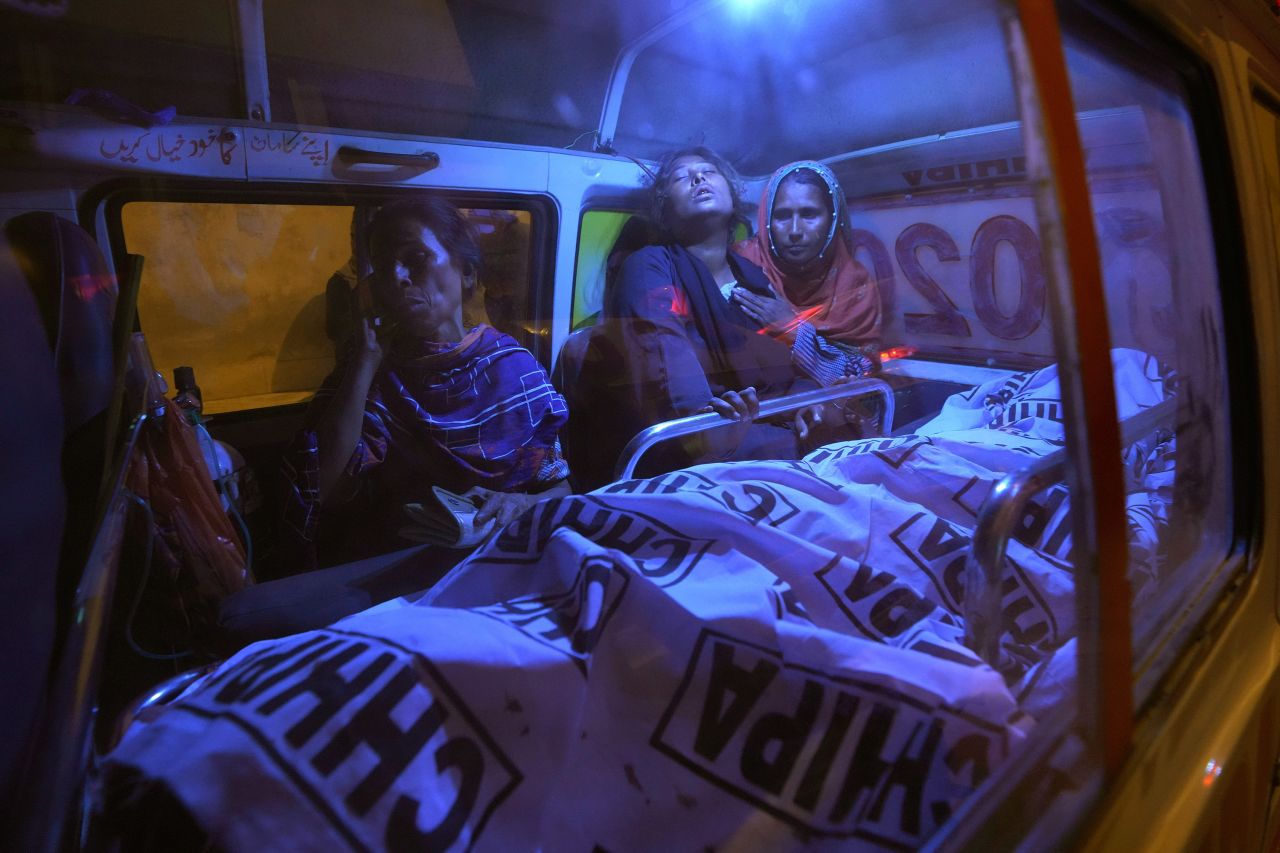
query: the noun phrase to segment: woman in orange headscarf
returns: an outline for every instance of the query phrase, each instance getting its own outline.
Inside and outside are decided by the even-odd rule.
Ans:
[[[870,371],[878,360],[880,324],[880,302],[877,288],[866,270],[854,257],[844,192],[829,167],[814,161],[796,161],[777,170],[766,185],[758,211],[757,235],[734,246],[734,251],[763,268],[779,299],[770,299],[740,288],[734,291],[731,298],[771,333],[791,343],[794,361],[825,385],[842,376],[861,375]]]

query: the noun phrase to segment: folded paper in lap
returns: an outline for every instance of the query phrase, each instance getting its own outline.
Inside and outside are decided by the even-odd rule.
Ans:
[[[403,508],[406,515],[413,523],[400,529],[399,534],[407,540],[434,544],[450,548],[466,549],[478,545],[494,531],[497,519],[491,518],[477,527],[475,517],[488,497],[497,493],[481,487],[474,487],[460,494],[455,493],[438,486],[432,486],[434,500],[406,503]]]

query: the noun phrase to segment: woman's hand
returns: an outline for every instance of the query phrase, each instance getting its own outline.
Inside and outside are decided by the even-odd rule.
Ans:
[[[741,287],[735,287],[731,293],[731,298],[749,316],[772,336],[780,338],[789,345],[794,342],[795,328],[799,325],[798,312],[784,297],[759,295]]]
[[[374,325],[373,319],[364,314],[357,316],[355,334],[355,357],[361,362],[376,367],[380,365],[384,354],[384,349],[380,336],[381,328]]]
[[[473,524],[477,529],[482,527],[491,519],[496,519],[496,527],[501,528],[517,518],[541,498],[541,496],[521,493],[513,493],[491,492],[474,517]]]
[[[740,392],[729,390],[711,400],[702,412],[714,412],[735,423],[732,426],[719,430],[722,444],[722,455],[727,455],[737,448],[745,437],[751,424],[759,416],[759,399],[754,387],[747,387]]]
[[[819,403],[797,410],[794,419],[794,425],[798,439],[802,442],[806,441],[812,432],[822,425],[827,420],[827,404]]]
[[[355,315],[353,333],[348,337],[346,346],[350,347],[342,359],[351,359],[332,397],[317,421],[316,429],[320,467],[318,493],[321,502],[328,501],[343,477],[343,472],[360,439],[366,400],[384,354],[384,349],[377,330],[365,314]]]
[[[505,493],[493,492],[479,487],[466,491],[463,496],[471,495],[477,492],[487,495],[473,520],[473,527],[480,528],[492,518],[497,520],[496,528],[502,528],[542,500],[565,497],[573,493],[567,480],[562,480],[541,491],[534,493]]]
[[[352,337],[356,350],[356,359],[376,367],[383,362],[383,342],[379,336],[385,332],[375,317],[371,283],[366,279],[356,285],[356,311],[352,315],[354,328]]]
[[[807,453],[827,443],[863,437],[856,434],[850,435],[843,414],[837,403],[828,402],[809,406],[796,411],[794,418],[794,426],[798,442],[803,452]]]
[[[861,400],[846,400],[812,405],[797,411],[794,420],[797,437],[807,452],[818,446],[835,441],[871,437],[877,434],[864,423],[868,417],[873,427],[878,415],[878,403],[872,402],[870,414],[863,418],[854,415],[860,403],[864,409],[868,403]],[[855,381],[860,377],[849,375],[835,379],[831,385],[844,385]],[[848,427],[853,427],[852,433]]]

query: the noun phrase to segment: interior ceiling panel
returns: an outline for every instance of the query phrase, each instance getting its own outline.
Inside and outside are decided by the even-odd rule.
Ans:
[[[1016,115],[996,0],[724,0],[718,4],[692,0],[704,7],[688,21],[640,54],[627,82],[615,142],[618,151],[651,158],[674,146],[702,142],[721,149],[748,175],[765,174],[784,161],[801,157],[824,158],[892,141],[1013,120]],[[369,8],[343,0],[271,0],[264,6],[273,119],[280,122],[500,141],[541,146],[590,148],[615,60],[623,47],[688,5],[684,0],[591,2],[576,0],[391,0]],[[92,12],[98,3],[71,0],[69,12],[53,19],[4,11],[20,35],[21,49],[0,63],[0,99],[62,101],[74,88],[108,88],[152,111],[173,103],[186,115],[237,115],[242,108],[225,3],[202,0],[210,15],[222,8],[216,62],[204,34],[174,21],[169,0],[131,0],[130,15],[151,25],[125,39],[112,19]],[[174,85],[140,77],[134,58],[145,52],[164,64]],[[37,81],[29,69],[46,69]]]

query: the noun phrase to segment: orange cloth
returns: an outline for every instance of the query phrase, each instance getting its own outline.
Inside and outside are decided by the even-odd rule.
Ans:
[[[879,344],[881,307],[878,289],[868,272],[853,256],[848,210],[842,189],[829,168],[815,161],[801,161],[782,167],[772,175],[763,193],[757,214],[757,234],[732,246],[734,251],[761,267],[777,292],[798,309],[823,337],[838,343],[860,347]],[[769,225],[776,193],[784,178],[800,169],[807,169],[817,174],[827,186],[835,215],[831,232],[821,256],[824,262],[813,275],[806,276],[789,272],[772,249]]]

